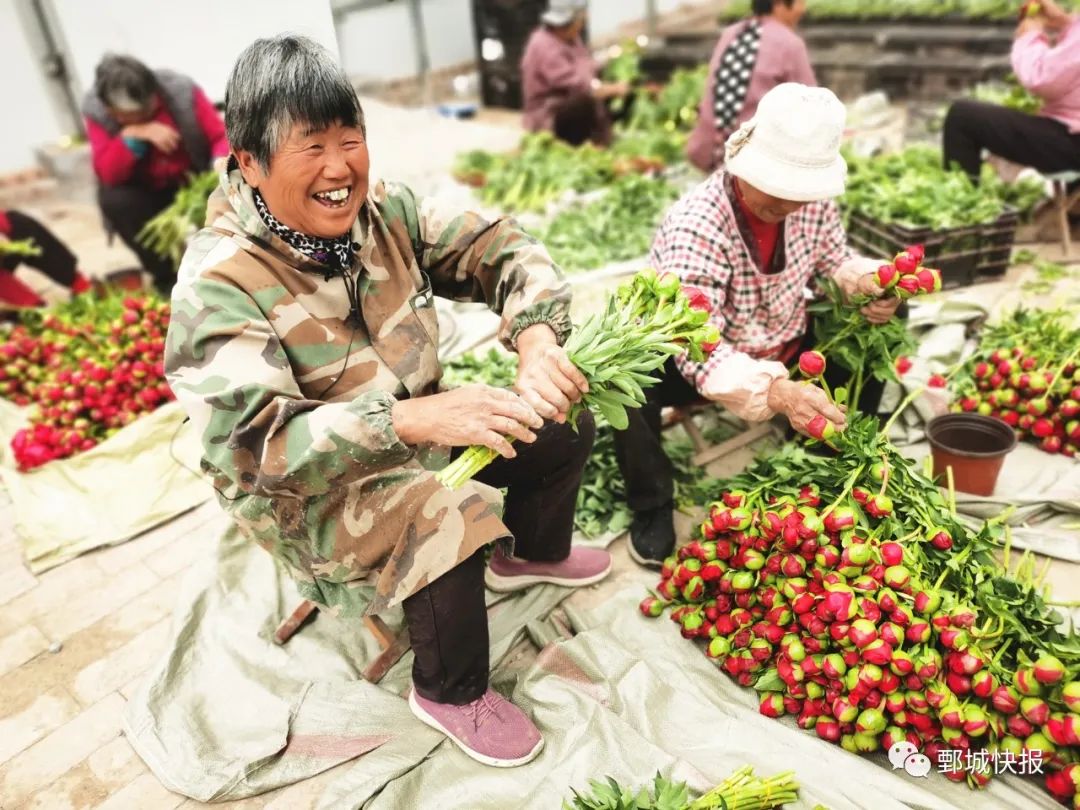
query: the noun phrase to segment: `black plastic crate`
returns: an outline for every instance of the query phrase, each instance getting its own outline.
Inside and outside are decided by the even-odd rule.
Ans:
[[[864,255],[890,260],[908,245],[923,244],[926,252],[925,265],[941,269],[943,288],[954,288],[999,277],[1005,273],[1009,265],[1019,219],[1017,211],[1011,208],[1007,209],[993,222],[936,231],[929,228],[909,228],[899,225],[879,222],[856,211],[848,212],[848,242]]]
[[[546,6],[545,0],[473,0],[473,18],[477,59],[482,62],[481,47],[482,40],[489,39],[499,41],[503,47],[504,60],[515,64],[520,60],[529,37],[534,29],[539,25],[540,17]]]

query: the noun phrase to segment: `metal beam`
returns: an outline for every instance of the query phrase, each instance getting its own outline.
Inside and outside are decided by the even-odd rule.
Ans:
[[[430,70],[430,56],[426,40],[426,34],[421,5],[421,0],[409,0],[409,9],[413,35],[417,69],[417,73],[420,83],[422,100],[425,105],[430,102],[428,74]]]
[[[657,36],[658,24],[658,12],[656,0],[645,0],[645,4],[646,10],[645,14],[646,18],[646,33],[650,40]]]

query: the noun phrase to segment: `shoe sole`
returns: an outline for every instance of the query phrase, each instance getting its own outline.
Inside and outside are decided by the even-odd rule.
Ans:
[[[422,722],[443,734],[450,740],[465,754],[473,760],[492,767],[509,768],[525,764],[536,758],[544,747],[544,738],[542,737],[531,751],[522,757],[515,759],[499,759],[487,756],[474,750],[469,747],[422,708],[415,700],[415,692],[410,690],[408,704],[413,714]]]
[[[485,584],[491,590],[501,593],[506,593],[521,590],[537,584],[551,584],[566,587],[582,587],[594,584],[601,581],[609,575],[612,569],[612,562],[610,561],[604,570],[586,578],[563,578],[550,576],[534,575],[503,576],[495,573],[488,567],[485,571]]]
[[[631,558],[641,566],[654,569],[661,569],[663,565],[662,561],[644,557],[638,553],[632,541],[628,535],[626,540],[628,552]]]

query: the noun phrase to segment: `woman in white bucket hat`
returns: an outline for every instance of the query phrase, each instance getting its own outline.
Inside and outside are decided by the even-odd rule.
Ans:
[[[521,63],[524,116],[523,121],[525,128],[531,131],[547,130],[575,145],[588,141],[598,145],[607,145],[611,139],[611,120],[604,101],[630,92],[627,83],[602,83],[597,77],[599,67],[581,38],[587,16],[587,0],[550,0],[547,10],[541,16],[541,24],[530,36]]]
[[[642,564],[658,564],[674,549],[671,466],[660,443],[660,407],[683,405],[705,398],[720,403],[742,418],[760,422],[780,412],[800,432],[819,413],[843,428],[846,418],[818,388],[790,382],[784,363],[811,344],[804,292],[813,278],[832,277],[845,292],[880,298],[862,309],[869,324],[885,323],[895,314],[897,299],[885,299],[872,274],[880,262],[856,257],[849,248],[834,198],[844,192],[847,166],[839,153],[846,109],[830,90],[785,82],[762,97],[755,115],[727,140],[725,165],[673,206],[655,237],[650,260],[657,271],[676,273],[684,284],[699,287],[712,305],[712,322],[719,328],[723,341],[702,364],[685,356],[669,364],[661,385],[648,389],[649,403],[631,413],[629,429],[616,434],[616,448],[634,518],[631,529],[631,553]],[[875,413],[881,391],[870,386],[859,409]]]

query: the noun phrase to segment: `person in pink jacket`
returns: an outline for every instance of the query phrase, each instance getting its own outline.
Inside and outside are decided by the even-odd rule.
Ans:
[[[108,54],[97,65],[94,86],[86,95],[82,108],[94,169],[99,182],[98,201],[105,222],[137,256],[143,268],[150,273],[158,290],[167,295],[173,286],[175,271],[170,260],[155,253],[140,242],[137,236],[147,221],[170,204],[190,173],[208,171],[214,159],[230,153],[223,120],[203,90],[189,77],[167,70],[152,70],[131,56]]]
[[[946,167],[956,165],[978,180],[984,150],[1007,160],[1048,173],[1080,170],[1080,16],[1067,14],[1054,0],[1039,0],[1035,15],[1024,14],[1016,32],[1011,55],[1012,69],[1021,85],[1045,101],[1039,113],[1033,115],[986,103],[964,100],[955,102],[950,108],[944,124],[944,160]]]
[[[528,131],[550,130],[559,138],[575,145],[590,141],[599,146],[609,144],[612,135],[611,120],[604,101],[628,93],[628,86],[621,83],[604,83],[597,78],[598,66],[581,37],[586,21],[586,0],[551,0],[548,10],[541,16],[541,24],[530,36],[521,63],[523,89],[524,125]]]
[[[794,31],[806,10],[806,0],[753,0],[753,16],[724,30],[710,60],[706,90],[700,106],[698,122],[688,141],[687,156],[691,163],[705,172],[712,172],[723,163],[724,145],[729,135],[755,114],[760,99],[774,87],[788,81],[816,87],[816,80],[805,43]]]

